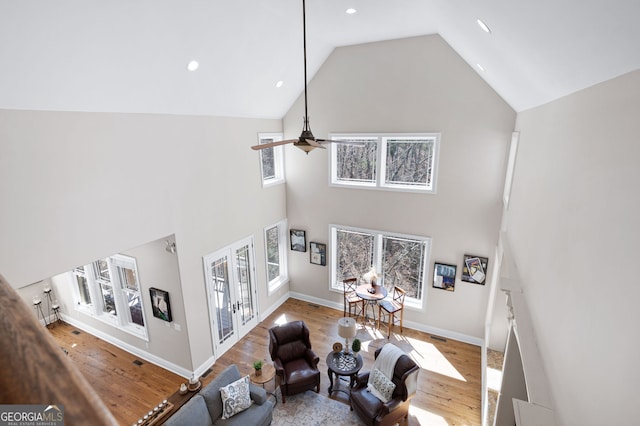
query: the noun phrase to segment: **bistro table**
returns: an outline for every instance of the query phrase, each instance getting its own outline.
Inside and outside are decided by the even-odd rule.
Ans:
[[[365,307],[363,315],[366,322],[367,314],[367,307],[371,307],[373,321],[375,324],[376,318],[376,306],[379,301],[385,298],[388,294],[387,289],[383,286],[379,285],[371,286],[371,284],[362,284],[356,288],[356,294],[360,297],[365,301]]]
[[[329,396],[334,392],[343,392],[349,394],[355,382],[355,378],[357,374],[363,366],[363,360],[360,354],[345,353],[341,351],[339,352],[332,352],[328,354],[326,361],[330,383],[328,390]],[[336,378],[336,385],[338,385],[342,376],[349,377],[349,389],[343,389],[338,386],[334,387],[334,374]]]

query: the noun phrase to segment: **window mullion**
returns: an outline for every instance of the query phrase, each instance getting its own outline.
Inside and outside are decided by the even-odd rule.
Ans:
[[[116,313],[117,323],[121,326],[127,325],[130,321],[130,317],[126,300],[126,294],[122,280],[121,272],[119,266],[116,265],[112,257],[108,258],[108,262],[111,279],[111,284],[113,291],[116,308]]]
[[[85,266],[85,272],[87,280],[89,286],[89,290],[92,300],[92,304],[91,311],[93,315],[99,315],[103,310],[103,303],[102,294],[99,283],[97,279],[97,272],[94,263]]]
[[[387,146],[387,138],[379,137],[378,140],[378,148],[377,171],[377,179],[376,184],[378,188],[383,187],[386,180],[387,172],[386,162],[387,160],[387,152],[386,154]]]
[[[382,268],[383,262],[382,258],[383,256],[383,234],[377,233],[373,235],[375,239],[374,256],[374,266],[377,273],[381,279],[381,285],[385,286],[385,281],[384,272]]]

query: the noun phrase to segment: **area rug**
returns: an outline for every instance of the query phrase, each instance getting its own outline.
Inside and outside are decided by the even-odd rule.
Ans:
[[[287,397],[284,405],[278,388],[278,402],[273,412],[273,417],[272,426],[343,426],[364,425],[353,411],[351,411],[348,405],[326,397],[311,391],[300,394]]]

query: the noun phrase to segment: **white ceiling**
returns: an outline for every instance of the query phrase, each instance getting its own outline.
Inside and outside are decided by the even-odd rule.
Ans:
[[[303,90],[301,0],[0,0],[0,108],[22,109],[185,114],[275,118],[281,118]],[[525,110],[640,67],[640,0],[307,0],[307,39],[309,79],[335,47],[410,36],[438,33],[517,111]],[[191,59],[199,60],[200,68],[192,73],[185,69]],[[493,31],[486,35],[475,22],[480,17]],[[346,8],[357,8],[357,14],[346,15]],[[282,88],[274,87],[278,79],[285,81]],[[486,71],[480,71],[475,64],[481,64]]]

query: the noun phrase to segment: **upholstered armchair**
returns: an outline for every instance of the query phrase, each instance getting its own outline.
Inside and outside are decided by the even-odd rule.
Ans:
[[[269,345],[269,351],[276,370],[277,383],[281,386],[282,402],[286,403],[286,396],[296,394],[313,389],[318,393],[320,389],[320,373],[317,367],[320,358],[312,351],[308,328],[303,321],[294,321],[269,329],[270,340]]]
[[[350,406],[366,424],[372,426],[393,425],[407,420],[411,398],[416,394],[418,375],[420,368],[408,355],[404,354],[397,359],[391,380],[395,386],[388,401],[384,402],[368,388],[369,379],[372,372],[362,373],[356,377],[356,383],[350,394]],[[377,359],[382,348],[375,351],[375,358]]]

